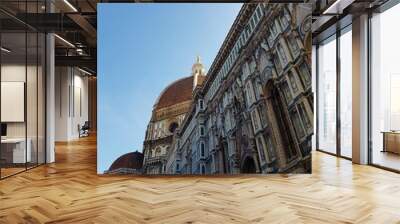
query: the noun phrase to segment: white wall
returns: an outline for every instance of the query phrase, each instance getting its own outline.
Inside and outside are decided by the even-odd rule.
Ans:
[[[78,125],[83,125],[88,119],[88,77],[75,68],[69,67],[56,67],[55,98],[55,141],[67,141],[79,138]]]
[[[69,111],[68,112],[69,104],[69,94],[68,96],[70,81],[69,68],[65,67],[56,67],[55,70],[55,141],[65,141],[68,139],[69,127],[68,123]]]
[[[79,133],[77,127],[79,123],[81,126],[86,122],[84,121],[88,121],[88,76],[84,76],[80,75],[83,73],[76,74],[75,72],[74,79],[74,91],[75,89],[74,96],[74,105],[75,114],[71,122],[72,128],[71,132],[73,137],[79,137]]]

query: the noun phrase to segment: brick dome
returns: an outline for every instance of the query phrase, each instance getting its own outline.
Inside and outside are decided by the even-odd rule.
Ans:
[[[131,152],[123,155],[121,156],[112,163],[109,170],[115,170],[121,168],[141,169],[143,164],[143,158],[144,158],[143,154],[137,151],[133,152]]]
[[[189,76],[191,77],[186,77],[178,80],[174,82],[165,88],[160,95],[154,105],[154,109],[158,110],[167,107],[181,103],[187,101],[192,100],[193,84],[193,80],[194,76]],[[200,75],[202,76],[198,76],[198,85],[202,83],[205,77],[206,76]]]

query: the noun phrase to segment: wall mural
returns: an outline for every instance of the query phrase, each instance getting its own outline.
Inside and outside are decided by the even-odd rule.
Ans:
[[[184,76],[165,87],[154,100],[154,103],[144,136],[142,149],[125,154],[116,159],[109,168],[98,173],[113,174],[132,174],[201,175],[253,173],[258,174],[281,173],[311,173],[311,138],[313,134],[313,94],[311,88],[311,4],[243,4],[228,34],[212,64],[204,65],[199,55],[194,61],[190,75]],[[206,72],[205,65],[211,67]]]

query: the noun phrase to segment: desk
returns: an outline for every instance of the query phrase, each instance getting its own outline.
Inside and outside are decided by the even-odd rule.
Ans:
[[[28,143],[25,152],[25,138],[8,138],[4,139],[1,139],[2,151],[2,156],[6,161],[6,163],[12,163],[16,164],[20,163],[31,162],[31,140],[29,137],[27,140]]]
[[[380,132],[383,133],[383,152],[390,152],[398,154],[400,154],[400,131],[388,131],[384,132]]]

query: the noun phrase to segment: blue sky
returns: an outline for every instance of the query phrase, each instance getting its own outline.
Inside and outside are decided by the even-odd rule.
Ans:
[[[142,151],[142,146],[147,125],[150,119],[153,105],[160,92],[169,84],[175,80],[189,75],[197,54],[201,56],[206,69],[208,70],[240,9],[241,4],[115,4],[105,3],[98,5],[98,129],[98,173],[102,173],[107,170],[113,161],[121,155],[135,150]]]

